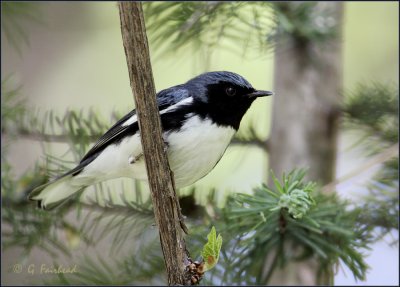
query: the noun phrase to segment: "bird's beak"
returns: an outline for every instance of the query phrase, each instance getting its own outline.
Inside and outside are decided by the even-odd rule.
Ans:
[[[273,92],[260,90],[257,90],[247,95],[249,98],[253,98],[269,96],[273,95]]]

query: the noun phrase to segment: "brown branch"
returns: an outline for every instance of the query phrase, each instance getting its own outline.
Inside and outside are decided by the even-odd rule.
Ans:
[[[51,134],[33,131],[30,131],[26,129],[18,129],[16,132],[17,136],[36,141],[50,142],[59,143],[66,143],[71,142],[71,136],[67,134]],[[95,141],[102,135],[98,134],[100,135],[89,135],[87,136],[90,141]],[[6,136],[10,134],[12,134],[6,130],[3,130],[1,134],[2,136]]]
[[[232,145],[245,146],[253,146],[258,147],[264,150],[264,151],[268,153],[269,147],[269,140],[263,140],[256,138],[246,139],[242,138],[234,137],[231,142],[230,144]]]
[[[87,203],[80,201],[79,204],[81,206],[86,210],[90,212],[94,212],[99,213],[106,215],[122,215],[131,216],[136,213],[140,213],[144,216],[152,216],[154,215],[146,212],[148,211],[142,210],[136,210],[129,205],[130,204],[120,205],[109,205],[111,204],[105,205],[99,205],[98,202],[94,201],[90,201],[90,203]]]
[[[157,105],[146,32],[141,2],[119,2],[119,9],[121,24],[121,30],[128,67],[130,82],[136,106],[142,145],[156,221],[159,229],[160,239],[165,262],[169,285],[190,285],[191,281],[186,278],[185,267],[188,263],[188,259],[182,226],[183,221],[178,200],[176,195],[172,173],[164,149],[164,143],[162,139],[160,118]]]

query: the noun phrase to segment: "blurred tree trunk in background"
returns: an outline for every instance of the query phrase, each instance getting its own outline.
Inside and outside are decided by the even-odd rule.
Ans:
[[[287,36],[284,41],[277,41],[275,51],[275,73],[272,127],[269,142],[269,166],[279,179],[283,172],[302,167],[308,168],[308,179],[317,181],[324,185],[334,180],[339,111],[338,105],[341,101],[342,80],[341,76],[342,62],[340,31],[343,11],[343,2],[320,2],[315,7],[313,19],[316,23],[323,19],[330,21],[329,25],[334,25],[337,30],[336,37],[320,43],[300,37],[294,33]],[[315,262],[292,264],[283,269],[276,269],[268,283],[273,284],[328,284],[331,276],[327,276],[321,281],[317,280]],[[297,3],[277,3],[277,8],[282,13],[289,13]],[[264,277],[270,267],[268,254],[264,270]],[[330,17],[324,18],[317,16],[329,12]]]

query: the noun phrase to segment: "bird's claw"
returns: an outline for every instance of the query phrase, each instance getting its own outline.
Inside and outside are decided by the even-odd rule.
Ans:
[[[128,158],[129,164],[133,164],[139,160],[139,159],[143,157],[143,153],[139,154],[138,156],[134,156],[132,155]]]

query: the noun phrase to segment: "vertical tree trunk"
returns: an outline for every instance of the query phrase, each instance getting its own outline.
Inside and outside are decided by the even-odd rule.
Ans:
[[[278,177],[294,168],[308,168],[308,179],[317,181],[323,184],[329,183],[334,179],[335,169],[337,126],[339,114],[338,106],[341,100],[342,75],[341,32],[336,38],[324,43],[302,42],[296,37],[290,37],[286,43],[277,43],[275,58],[275,73],[272,126],[269,144],[269,166]],[[318,283],[323,284],[331,283],[332,275],[324,276],[321,282],[317,280],[316,273],[319,267],[313,260],[307,263],[292,264],[283,270],[277,269],[268,284],[302,284],[309,285]],[[341,28],[343,2],[321,2],[316,5],[315,22],[320,17],[318,13],[331,11],[328,21],[334,21],[339,32]],[[267,256],[265,274],[270,267],[268,265],[270,256]],[[294,3],[284,3],[286,4],[297,5]]]
[[[141,137],[141,141],[144,155],[156,222],[159,229],[160,239],[167,272],[169,285],[190,285],[190,279],[185,278],[185,267],[187,259],[187,254],[183,231],[181,230],[182,217],[173,182],[173,178],[164,149],[161,125],[156,98],[156,94],[154,85],[142,7],[140,2],[119,2],[121,29],[129,73],[131,86],[135,101]]]

